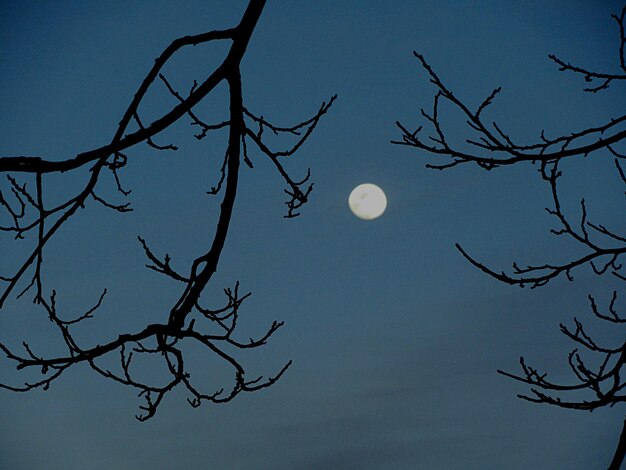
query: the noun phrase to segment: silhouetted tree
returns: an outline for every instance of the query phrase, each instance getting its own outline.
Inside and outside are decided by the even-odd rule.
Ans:
[[[558,222],[559,228],[551,230],[554,235],[568,238],[578,246],[582,255],[572,254],[568,261],[563,263],[547,262],[542,264],[523,266],[514,263],[511,272],[497,272],[469,255],[459,244],[455,246],[467,261],[485,273],[506,284],[534,288],[539,287],[560,276],[573,280],[572,271],[588,265],[597,275],[609,275],[626,282],[626,272],[619,260],[626,252],[626,233],[619,233],[614,229],[590,220],[584,198],[580,202],[580,219],[575,223],[564,212],[559,194],[562,162],[576,158],[611,158],[618,178],[626,185],[626,177],[623,161],[626,157],[626,114],[593,127],[576,131],[554,138],[548,138],[541,130],[539,142],[527,144],[518,143],[500,123],[486,121],[485,112],[502,89],[497,87],[475,108],[466,104],[447,87],[422,54],[413,53],[427,73],[437,90],[431,112],[421,109],[421,114],[431,131],[426,135],[421,124],[414,132],[398,121],[397,125],[402,132],[402,140],[392,143],[413,147],[444,159],[441,163],[426,164],[428,168],[443,170],[465,164],[475,164],[488,171],[504,166],[527,163],[537,167],[543,180],[550,188],[552,206],[546,209]],[[592,411],[598,408],[626,401],[626,342],[615,347],[601,345],[586,332],[581,322],[574,318],[574,329],[560,324],[561,331],[581,348],[599,357],[598,366],[593,368],[576,349],[569,354],[568,363],[574,375],[574,384],[556,383],[548,379],[546,374],[530,366],[521,358],[521,375],[498,371],[502,374],[531,386],[531,394],[518,396],[533,403],[544,403],[566,408]],[[560,71],[580,74],[589,85],[583,90],[593,94],[607,89],[612,84],[626,80],[626,39],[625,26],[626,6],[619,15],[612,15],[619,29],[619,71],[615,73],[604,73],[573,65],[552,55],[548,57],[558,65]],[[476,137],[467,139],[465,146],[452,141],[442,128],[440,109],[442,102],[447,102],[459,111]],[[626,321],[617,311],[618,292],[614,290],[606,311],[598,307],[593,297],[589,296],[592,312],[599,319],[619,327]],[[626,420],[613,460],[609,468],[619,469],[626,453]],[[579,398],[579,392],[588,392],[591,398]]]
[[[265,5],[265,0],[250,0],[239,24],[233,28],[177,38],[161,53],[139,87],[124,114],[110,143],[66,159],[50,160],[37,156],[0,156],[0,172],[6,175],[6,191],[0,193],[0,230],[15,238],[15,247],[3,239],[3,250],[25,250],[23,260],[15,272],[0,274],[0,310],[12,293],[22,299],[34,291],[34,301],[54,325],[67,348],[64,354],[52,357],[43,356],[27,342],[23,342],[24,352],[19,352],[0,342],[0,350],[20,369],[37,369],[42,377],[23,386],[1,385],[5,389],[20,392],[41,388],[46,389],[70,367],[83,363],[104,377],[134,388],[145,401],[137,418],[142,421],[152,417],[166,394],[180,384],[190,393],[189,404],[196,408],[204,401],[216,403],[228,402],[241,392],[255,391],[274,384],[289,366],[289,361],[274,377],[250,379],[231,350],[254,348],[263,345],[283,323],[275,321],[260,338],[241,342],[235,335],[240,306],[249,294],[240,295],[238,282],[232,289],[225,289],[227,300],[223,308],[212,310],[205,307],[202,294],[216,270],[228,231],[236,195],[241,160],[252,168],[248,153],[250,143],[271,161],[286,183],[288,199],[286,217],[296,217],[300,206],[306,203],[312,188],[308,173],[303,180],[293,180],[283,167],[282,159],[292,155],[306,141],[336,97],[323,104],[311,118],[291,127],[279,127],[246,109],[242,92],[240,65],[254,29]],[[105,301],[106,289],[92,308],[76,318],[67,319],[56,305],[56,291],[46,292],[42,267],[48,242],[81,209],[97,203],[119,212],[131,211],[130,203],[116,204],[98,194],[99,181],[109,172],[121,197],[130,196],[120,181],[120,174],[130,158],[126,151],[143,142],[160,151],[176,151],[176,145],[157,145],[153,138],[185,116],[200,130],[195,137],[201,140],[211,131],[228,128],[228,140],[218,183],[209,193],[223,195],[212,243],[187,268],[175,267],[167,254],[163,257],[156,255],[142,237],[139,241],[150,263],[147,267],[182,285],[180,297],[170,308],[166,321],[148,324],[140,331],[126,333],[97,346],[86,346],[76,337],[74,327],[94,315]],[[189,94],[181,95],[161,72],[165,64],[181,49],[215,41],[229,41],[230,47],[224,60],[200,83],[194,82]],[[233,389],[207,393],[195,387],[186,368],[184,346],[189,343],[199,345],[233,369],[234,377]],[[44,185],[47,175],[72,172],[88,168],[88,176],[79,191],[61,203],[53,205],[45,197]],[[223,122],[209,124],[193,109],[223,81],[227,84],[229,92],[229,119]],[[153,84],[159,80],[178,103],[149,125],[140,119],[142,101]],[[164,383],[152,383],[136,377],[133,360],[138,354],[163,362],[169,375]],[[279,135],[295,135],[296,143],[285,151],[272,150],[264,139],[264,130]],[[111,353],[119,356],[119,370],[109,370],[98,361]]]

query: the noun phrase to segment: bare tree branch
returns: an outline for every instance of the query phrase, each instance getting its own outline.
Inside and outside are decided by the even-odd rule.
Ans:
[[[265,5],[265,0],[250,0],[239,24],[233,28],[176,39],[164,50],[142,82],[125,112],[110,143],[63,160],[49,160],[39,157],[18,156],[0,157],[0,172],[6,173],[10,191],[7,196],[0,191],[0,214],[6,222],[0,228],[20,240],[32,231],[35,235],[35,247],[30,250],[14,273],[0,276],[0,309],[26,276],[33,276],[18,298],[35,289],[34,301],[55,327],[65,349],[56,356],[40,356],[27,342],[23,342],[24,351],[19,352],[0,341],[0,350],[19,372],[26,369],[40,372],[41,378],[20,386],[0,384],[1,388],[21,392],[39,388],[46,389],[70,367],[85,364],[99,375],[134,389],[143,400],[137,419],[144,421],[153,417],[169,392],[181,385],[188,393],[190,406],[197,407],[203,402],[226,403],[242,392],[252,392],[273,385],[290,366],[291,360],[272,377],[247,379],[245,369],[234,354],[238,351],[257,348],[265,344],[284,323],[275,321],[256,339],[243,340],[237,337],[237,326],[242,303],[250,294],[239,296],[239,284],[225,291],[228,300],[225,306],[212,310],[201,307],[202,295],[217,268],[228,232],[236,198],[241,160],[251,165],[245,144],[249,137],[273,163],[290,188],[289,216],[297,215],[293,211],[307,201],[311,186],[304,191],[299,188],[309,179],[294,182],[278,159],[294,154],[309,137],[334,100],[323,104],[314,116],[291,128],[280,128],[250,113],[243,105],[240,65],[255,27]],[[104,307],[106,288],[91,307],[75,316],[63,315],[54,289],[49,297],[44,296],[45,282],[43,271],[47,243],[79,209],[87,207],[93,200],[106,207],[122,213],[131,211],[130,202],[119,204],[108,201],[97,189],[103,169],[111,172],[118,193],[127,198],[132,191],[123,188],[119,175],[129,158],[124,152],[139,143],[145,143],[157,150],[177,150],[175,145],[158,145],[152,139],[184,116],[190,117],[192,125],[200,127],[199,140],[213,130],[228,128],[228,142],[218,184],[212,190],[213,195],[224,190],[211,245],[195,258],[188,267],[173,267],[170,255],[157,256],[140,236],[139,241],[149,262],[146,267],[183,285],[178,301],[165,311],[168,318],[146,325],[134,333],[121,333],[115,338],[96,345],[84,345],[75,333],[75,326],[91,318]],[[232,42],[226,58],[199,84],[195,81],[187,97],[181,96],[160,72],[166,64],[182,47],[223,40]],[[206,394],[193,384],[185,359],[185,350],[189,344],[198,345],[231,368],[233,376],[231,385]],[[90,170],[80,191],[55,207],[46,207],[44,177],[50,173],[72,172],[86,166]],[[164,83],[168,93],[176,98],[176,105],[150,124],[144,124],[140,117],[140,104],[157,76]],[[193,109],[196,105],[224,81],[229,88],[229,118],[219,124],[207,125]],[[287,151],[272,152],[262,140],[262,128],[269,128],[272,132],[299,135],[301,139]],[[162,365],[166,372],[161,383],[148,382],[139,375],[134,359],[141,355]],[[101,358],[111,355],[118,357],[118,368],[111,370],[101,366]],[[35,189],[13,177],[8,172],[35,178]],[[248,129],[246,119],[259,127],[257,133]],[[140,129],[129,133],[128,128],[133,120]],[[219,332],[209,334],[204,330],[212,326]]]
[[[548,185],[552,206],[545,209],[559,224],[549,232],[574,242],[578,250],[568,255],[567,261],[549,262],[523,266],[515,263],[509,272],[498,271],[477,260],[457,243],[456,247],[466,260],[481,271],[506,284],[534,288],[545,285],[555,278],[563,276],[573,282],[573,272],[586,266],[599,276],[609,273],[616,279],[626,281],[622,260],[626,251],[626,234],[620,233],[614,228],[594,221],[584,198],[580,199],[579,218],[564,212],[559,188],[564,162],[579,157],[612,158],[620,181],[626,184],[626,174],[621,165],[624,158],[623,145],[626,140],[626,115],[619,116],[601,124],[549,139],[543,129],[539,133],[539,140],[529,144],[519,144],[499,123],[486,121],[484,115],[502,89],[497,87],[475,108],[467,105],[449,89],[422,55],[414,53],[436,89],[431,113],[421,110],[423,121],[414,129],[399,122],[395,123],[401,132],[401,139],[391,143],[420,149],[437,159],[435,163],[426,163],[427,168],[444,170],[471,162],[488,171],[502,166],[528,163],[537,167],[542,180]],[[623,370],[626,359],[626,341],[618,345],[606,345],[592,337],[578,319],[574,318],[574,328],[560,324],[561,332],[578,346],[581,352],[575,349],[568,355],[568,365],[573,375],[573,383],[565,384],[550,380],[546,374],[527,364],[524,358],[520,358],[521,374],[497,371],[501,374],[530,386],[530,393],[517,396],[534,403],[543,403],[571,409],[592,411],[603,406],[611,407],[626,400],[626,383]],[[626,80],[625,44],[626,5],[619,15],[612,15],[620,31],[619,64],[622,71],[618,73],[598,72],[576,66],[550,55],[550,59],[558,64],[561,70],[582,75],[591,86],[583,90],[594,93],[608,88],[610,83]],[[446,101],[464,116],[467,126],[474,136],[460,145],[452,140],[443,127],[440,111],[441,101]],[[592,311],[597,318],[618,327],[626,321],[617,311],[616,302],[618,295],[615,289],[605,314],[601,312],[593,297],[589,296]],[[620,468],[626,454],[626,426],[624,428],[610,469]],[[584,354],[596,356],[595,366],[591,366]],[[431,131],[425,136],[425,128]],[[585,392],[588,398],[580,398]]]

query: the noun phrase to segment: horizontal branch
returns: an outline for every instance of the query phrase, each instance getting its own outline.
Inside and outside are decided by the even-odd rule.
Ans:
[[[532,288],[542,286],[552,279],[562,274],[568,275],[571,270],[575,268],[586,264],[602,256],[616,256],[626,253],[626,247],[611,249],[600,249],[562,265],[550,265],[534,266],[522,269],[517,268],[519,273],[526,273],[540,271],[547,271],[546,274],[534,276],[526,276],[514,277],[504,272],[496,272],[476,260],[472,257],[457,243],[455,246],[462,256],[474,266],[483,272],[500,281],[510,285],[518,285],[522,287],[529,284]]]

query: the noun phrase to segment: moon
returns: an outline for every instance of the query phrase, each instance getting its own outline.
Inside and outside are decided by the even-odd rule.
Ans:
[[[387,204],[387,199],[382,189],[374,184],[368,183],[358,185],[353,189],[348,198],[348,205],[353,214],[359,218],[365,220],[372,220],[381,216],[385,211]]]

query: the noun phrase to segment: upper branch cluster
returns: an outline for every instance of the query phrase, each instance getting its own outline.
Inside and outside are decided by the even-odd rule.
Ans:
[[[548,57],[558,65],[560,71],[568,71],[582,75],[584,79],[591,86],[584,88],[584,91],[594,93],[608,88],[611,82],[626,79],[626,33],[625,29],[626,17],[626,7],[624,7],[619,15],[613,14],[611,16],[617,24],[619,29],[620,42],[619,47],[619,65],[622,70],[618,73],[606,73],[593,71],[583,67],[576,66],[562,60],[551,54]]]
[[[626,235],[619,234],[616,230],[595,222],[589,219],[584,198],[580,203],[580,220],[575,224],[570,222],[563,211],[558,190],[558,183],[562,175],[560,167],[562,160],[599,154],[612,157],[618,178],[626,185],[626,178],[623,166],[626,153],[623,143],[626,139],[626,114],[613,118],[601,124],[549,139],[542,129],[538,142],[527,144],[519,143],[505,131],[501,123],[485,121],[485,110],[490,106],[501,91],[501,87],[495,88],[475,109],[467,105],[448,88],[422,55],[415,51],[415,55],[437,89],[431,111],[421,110],[421,114],[426,123],[411,131],[400,122],[396,123],[402,134],[402,139],[392,143],[421,149],[432,155],[447,158],[443,163],[427,163],[428,168],[443,170],[463,164],[473,163],[486,170],[527,162],[537,166],[542,178],[550,187],[552,206],[546,209],[557,221],[560,227],[550,231],[555,235],[568,237],[583,247],[583,254],[565,263],[547,263],[539,265],[521,266],[515,263],[511,272],[497,272],[474,259],[458,244],[458,249],[467,260],[482,271],[503,282],[514,285],[536,287],[544,285],[553,278],[563,275],[572,280],[572,270],[587,264],[598,274],[608,272],[621,279],[626,279],[619,259],[626,251]],[[446,134],[441,118],[440,108],[443,101],[449,102],[465,117],[468,127],[476,136],[465,140],[465,147],[451,141]],[[583,74],[588,81],[600,78],[606,81],[591,92],[607,88],[610,81],[626,78],[626,70],[624,66],[624,28],[626,12],[625,6],[620,15],[612,15],[619,27],[620,34],[619,59],[623,74],[602,74],[565,64],[553,56],[549,57],[561,65],[560,69]],[[424,135],[424,125],[430,126],[431,134]]]

